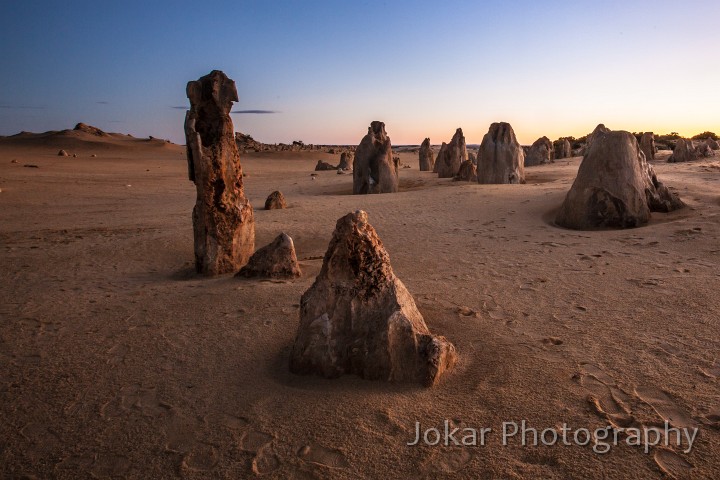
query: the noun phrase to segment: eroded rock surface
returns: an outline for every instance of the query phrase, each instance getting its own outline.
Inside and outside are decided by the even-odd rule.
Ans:
[[[233,102],[238,100],[235,83],[222,72],[215,69],[209,74],[187,84],[187,93],[191,106],[186,115],[185,126],[189,178],[196,184],[197,197],[193,213],[195,263],[198,273],[213,275],[236,271],[247,262],[254,250],[255,233],[253,209],[244,194],[242,170],[238,150],[235,142],[233,124],[229,114]]]
[[[438,178],[453,178],[458,174],[461,164],[469,159],[466,146],[466,141],[461,128],[457,128],[449,144],[443,144],[444,146],[440,151],[435,162],[434,170],[438,173]]]
[[[563,227],[583,230],[607,227],[614,228],[630,228],[642,225],[650,219],[651,211],[668,212],[685,206],[680,199],[658,180],[653,168],[647,161],[636,139],[631,133],[623,131],[600,131],[595,133],[592,143],[579,168],[577,176],[556,217],[556,223]]]
[[[267,198],[265,202],[265,210],[282,209],[287,208],[287,204],[284,195],[279,191],[273,191]]]
[[[518,142],[510,124],[503,122],[491,124],[487,134],[483,137],[478,156],[477,173],[478,183],[485,184],[514,184],[525,183],[524,164],[524,151]]]
[[[269,244],[255,252],[245,266],[240,269],[236,276],[241,277],[255,277],[279,279],[289,279],[301,276],[301,271],[298,262],[292,238],[283,232]]]
[[[428,386],[436,384],[442,375],[455,365],[457,357],[454,346],[442,336],[435,336],[430,333],[410,294],[391,268],[389,257],[364,211],[357,211],[339,219],[323,261],[323,266],[313,285],[301,296],[300,323],[291,353],[290,371],[300,374],[317,374],[331,378],[346,374],[356,374],[367,379],[406,382],[418,382]]]
[[[356,149],[353,167],[353,194],[390,193],[397,192],[399,185],[399,164],[392,158],[392,148],[390,139],[386,132],[384,123],[379,121],[373,121],[368,129],[368,133],[362,140]]]
[[[430,142],[430,138],[425,138],[420,147],[419,152],[419,167],[420,171],[433,171],[435,163],[434,155],[432,151]]]
[[[533,166],[550,163],[554,160],[554,149],[553,144],[545,135],[534,142],[529,149],[524,161],[524,166]]]

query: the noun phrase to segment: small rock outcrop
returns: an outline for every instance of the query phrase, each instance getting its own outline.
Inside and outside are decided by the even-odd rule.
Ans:
[[[697,159],[698,154],[692,140],[682,138],[677,140],[673,153],[669,156],[668,161],[672,163],[679,162],[685,162]]]
[[[73,130],[76,131],[80,131],[91,134],[97,136],[106,136],[107,133],[96,127],[92,126],[82,123],[77,123]]]
[[[696,146],[695,150],[698,157],[702,156],[703,157],[711,157],[716,155],[713,150],[707,141],[702,141]]]
[[[639,143],[641,149],[645,155],[646,160],[649,161],[655,158],[656,148],[655,143],[654,136],[653,132],[644,132],[641,137]]]
[[[630,228],[640,226],[648,221],[652,211],[668,212],[685,206],[680,199],[658,180],[652,167],[647,161],[636,139],[631,133],[623,131],[606,131],[595,134],[592,143],[579,168],[577,176],[556,217],[556,224],[571,229],[585,230],[601,228]]]
[[[524,161],[524,166],[533,166],[550,163],[554,161],[554,151],[553,144],[545,135],[534,142],[529,149]]]
[[[320,160],[319,159],[316,165],[315,170],[316,171],[324,171],[337,170],[338,167],[334,166],[331,164],[327,162]]]
[[[568,139],[565,138],[556,140],[553,144],[555,159],[569,158],[573,156],[572,150],[572,146]]]
[[[341,152],[340,162],[337,168],[339,170],[352,170],[352,167],[354,158],[354,154],[351,152]]]
[[[419,167],[420,171],[434,171],[435,162],[434,155],[432,151],[430,142],[430,138],[425,138],[420,147],[419,152]]]
[[[716,140],[710,137],[705,140],[705,141],[712,150],[717,151],[715,150],[720,150],[720,143]]]
[[[510,124],[503,122],[491,124],[488,132],[483,138],[479,151],[477,170],[478,184],[514,184],[525,183],[524,164],[524,155],[523,150],[517,140]]]
[[[453,178],[458,174],[461,164],[469,159],[466,146],[466,141],[461,128],[457,128],[449,144],[447,144],[440,151],[435,162],[435,168],[439,178]]]
[[[61,156],[69,156],[69,155],[66,150],[62,149],[58,152],[58,154],[56,155]]]
[[[393,272],[388,255],[374,229],[368,222],[367,214],[361,210],[339,219],[323,261],[322,269],[311,287],[302,295],[300,307],[300,323],[291,353],[290,370],[298,374],[317,374],[330,378],[346,374],[356,374],[366,379],[405,382],[417,382],[429,386],[435,385],[444,373],[453,368],[457,358],[455,347],[444,337],[431,335],[410,293]]]
[[[191,107],[186,115],[185,129],[189,178],[196,184],[197,198],[193,213],[195,264],[199,273],[214,275],[236,271],[247,262],[254,250],[255,232],[253,209],[244,193],[242,169],[238,149],[234,138],[232,121],[229,114],[233,102],[238,100],[235,83],[222,72],[215,69],[209,74],[187,84],[187,93]]]
[[[295,278],[301,276],[301,271],[298,262],[292,238],[283,232],[269,244],[256,251],[245,266],[240,269],[236,276],[249,278],[252,277],[280,279],[286,279]]]
[[[462,163],[459,169],[457,174],[454,178],[455,181],[466,181],[477,182],[477,166],[469,159]]]
[[[265,202],[265,210],[282,209],[287,208],[287,204],[283,194],[279,191],[273,191],[267,198]]]
[[[368,129],[367,135],[362,139],[355,152],[353,167],[353,194],[393,193],[398,191],[399,183],[399,164],[393,159],[391,141],[385,130],[384,122],[373,121]]]

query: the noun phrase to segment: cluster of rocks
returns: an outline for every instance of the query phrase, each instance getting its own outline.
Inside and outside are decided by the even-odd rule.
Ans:
[[[600,124],[595,130],[588,142],[587,151],[579,168],[577,176],[556,217],[556,224],[567,228],[583,230],[602,228],[632,228],[647,223],[652,211],[667,212],[684,207],[682,201],[659,180],[634,135],[624,131],[612,131]]]
[[[701,141],[696,145],[691,139],[681,138],[676,143],[673,152],[668,159],[668,162],[674,163],[677,162],[687,162],[702,157],[708,157],[715,156],[714,151],[720,149],[718,142],[711,138]]]
[[[254,140],[252,136],[248,134],[244,134],[239,132],[235,132],[235,142],[240,153],[255,152],[269,152],[292,151],[318,151],[323,150],[324,147],[319,145],[307,144],[301,141],[294,141],[290,144],[281,143],[275,144],[267,144]]]

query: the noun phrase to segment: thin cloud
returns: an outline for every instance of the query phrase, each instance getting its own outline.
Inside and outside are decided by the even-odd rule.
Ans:
[[[237,114],[271,114],[280,113],[279,111],[269,110],[235,110],[237,111],[233,111],[230,113]]]
[[[7,109],[35,109],[39,110],[48,108],[45,106],[36,106],[18,105],[14,105],[0,104],[0,108]]]

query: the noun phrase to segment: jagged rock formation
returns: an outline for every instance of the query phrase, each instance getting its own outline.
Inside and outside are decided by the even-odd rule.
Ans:
[[[339,219],[323,261],[323,266],[313,285],[301,296],[300,323],[291,353],[290,371],[300,374],[317,374],[330,378],[346,374],[356,374],[366,379],[406,382],[419,382],[429,386],[436,384],[442,375],[455,365],[457,356],[454,346],[443,337],[431,335],[407,288],[394,274],[386,251],[364,212],[358,210]]]
[[[282,209],[287,208],[287,204],[283,194],[279,191],[273,191],[267,198],[265,202],[265,210]]]
[[[430,138],[425,138],[420,147],[419,152],[419,167],[420,171],[433,171],[435,166],[435,162],[434,155],[432,151],[430,142]]]
[[[675,147],[672,153],[668,159],[668,162],[674,163],[675,162],[685,162],[695,160],[698,156],[697,152],[692,140],[682,138],[677,140]]]
[[[714,139],[710,137],[705,140],[705,141],[712,150],[720,150],[720,144]]]
[[[477,157],[474,153],[470,152],[468,152],[468,160],[469,160],[475,165],[477,165]]]
[[[710,157],[715,156],[714,152],[707,141],[702,141],[696,146],[695,150],[698,157],[702,156],[703,157]]]
[[[559,139],[553,142],[553,146],[555,155],[555,159],[559,159],[568,158],[572,157],[572,146],[568,139]]]
[[[391,193],[398,191],[399,183],[399,166],[392,156],[392,147],[390,139],[386,133],[384,123],[379,121],[373,121],[368,129],[368,133],[362,140],[356,149],[353,167],[353,194]]]
[[[644,132],[641,137],[639,143],[640,147],[644,154],[647,161],[651,160],[655,158],[656,148],[655,143],[654,136],[653,132]]]
[[[476,165],[471,161],[473,160],[468,159],[462,163],[459,169],[457,174],[454,178],[455,181],[468,181],[477,182],[477,170]]]
[[[193,213],[195,263],[197,272],[212,275],[236,271],[246,263],[254,250],[255,235],[253,209],[244,194],[242,169],[238,151],[233,134],[233,125],[229,113],[233,102],[238,100],[235,83],[222,72],[215,69],[209,74],[187,84],[187,93],[191,106],[186,115],[185,128],[189,177],[196,185],[197,198]]]
[[[553,144],[545,135],[534,142],[529,149],[524,161],[524,166],[534,166],[554,162],[554,151]]]
[[[491,124],[488,132],[483,138],[479,151],[477,170],[478,184],[514,184],[525,183],[524,166],[524,153],[514,134],[512,127],[508,123],[500,122]]]
[[[255,277],[281,279],[287,279],[301,276],[301,271],[298,262],[292,238],[282,232],[274,241],[262,248],[256,251],[245,266],[240,269],[236,276],[241,277]]]
[[[457,128],[449,144],[444,144],[444,148],[441,149],[435,162],[435,168],[439,178],[452,178],[457,175],[461,164],[468,159],[468,155],[466,145],[466,141],[461,128]]]
[[[317,165],[316,163],[315,171],[323,171],[336,170],[339,168],[327,162],[320,160],[319,159]]]
[[[354,159],[354,153],[350,152],[341,152],[340,162],[337,168],[339,170],[351,170]]]
[[[97,136],[107,136],[108,134],[100,129],[83,123],[77,123],[73,130],[77,131],[81,131],[87,133]]]
[[[669,212],[685,205],[658,180],[652,167],[647,161],[635,137],[627,131],[599,131],[594,136],[592,143],[579,168],[577,176],[556,218],[556,223],[563,227],[582,230],[607,227],[616,228],[630,228],[640,226],[648,221],[652,211]]]

